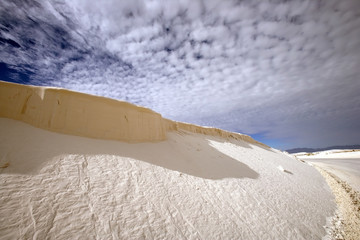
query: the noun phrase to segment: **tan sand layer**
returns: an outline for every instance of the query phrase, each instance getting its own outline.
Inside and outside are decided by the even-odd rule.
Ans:
[[[229,139],[242,140],[269,148],[246,135],[225,131],[220,129],[203,127],[190,124],[172,121],[164,118],[159,114],[149,109],[137,106],[129,103],[97,96],[90,95],[58,88],[39,87],[12,83],[0,81],[0,117],[8,118],[25,122],[39,128],[65,134],[108,140],[118,140],[128,142],[153,142],[166,140],[166,132],[171,131],[186,130],[195,133],[200,133],[212,136],[220,136]]]

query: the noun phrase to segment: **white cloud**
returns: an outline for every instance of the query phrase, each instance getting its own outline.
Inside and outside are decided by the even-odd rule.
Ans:
[[[170,118],[250,133],[264,133],[271,138],[289,139],[287,146],[314,144],[339,144],[349,135],[348,142],[358,143],[360,139],[342,126],[349,125],[356,131],[360,131],[360,115],[359,83],[360,41],[359,19],[360,7],[358,0],[330,1],[282,1],[275,3],[269,1],[189,0],[165,1],[161,0],[145,1],[101,1],[70,0],[66,1],[44,1],[38,6],[29,6],[24,3],[0,2],[1,39],[10,39],[20,44],[20,48],[10,47],[8,43],[0,47],[0,60],[16,70],[32,69],[35,73],[30,76],[31,83],[53,85],[128,101],[151,108]],[[339,140],[328,138],[336,133]],[[4,25],[14,22],[10,30]],[[338,129],[329,134],[330,128]]]

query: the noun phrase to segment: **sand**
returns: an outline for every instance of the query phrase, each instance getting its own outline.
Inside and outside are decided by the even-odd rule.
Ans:
[[[239,139],[244,140],[250,143],[255,143],[267,147],[267,146],[254,140],[249,136],[243,134],[233,133],[219,129],[199,126],[169,120],[164,118],[159,114],[149,109],[125,102],[87,94],[71,91],[65,89],[33,86],[17,84],[0,81],[0,117],[8,118],[21,121],[42,129],[65,134],[108,140],[119,140],[125,142],[135,143],[140,142],[154,142],[166,140],[166,132],[171,131],[186,130],[191,132],[226,138]]]
[[[323,159],[316,161],[311,159],[311,163],[325,170],[329,173],[336,176],[340,179],[348,184],[355,190],[359,192],[360,192],[360,171],[358,170],[360,167],[360,159],[346,159],[338,160],[326,159],[322,160]]]
[[[327,151],[319,152],[312,154],[297,154],[297,157],[306,161],[315,166],[324,177],[328,183],[335,197],[338,208],[336,215],[332,221],[333,228],[329,230],[329,235],[333,236],[334,239],[348,239],[355,240],[360,239],[360,160],[360,150],[329,150]]]
[[[305,153],[299,154],[293,154],[298,158],[314,164],[319,167],[336,176],[342,180],[346,182],[355,190],[360,192],[360,150],[330,150],[316,153],[309,155]]]
[[[331,223],[338,217],[334,195],[322,175],[313,167],[289,155],[258,142],[246,135],[164,119],[161,115],[151,110],[120,101],[60,89],[29,86],[0,82],[0,191],[0,239],[307,239],[321,239],[325,236],[332,237],[336,229]]]
[[[314,168],[279,151],[236,139],[227,140],[223,138],[185,131],[186,130],[169,132],[166,140],[161,142],[141,143],[132,144],[116,141],[92,139],[49,132],[15,120],[0,118],[0,165],[8,164],[0,172],[0,239],[320,239],[327,234],[325,230],[326,219],[334,215],[336,207],[332,193],[322,176]]]
[[[38,87],[4,82],[0,82],[0,116],[25,122],[34,126],[40,128],[60,133],[102,139],[119,140],[129,142],[140,142],[161,141],[166,139],[165,131],[166,131],[161,115],[151,110],[125,102],[57,88]]]
[[[360,239],[360,192],[354,190],[347,182],[342,180],[335,175],[325,170],[318,166],[317,168],[327,181],[335,196],[336,202],[338,206],[338,211],[335,218],[333,218],[333,228],[329,230],[330,235],[335,239],[355,240]]]

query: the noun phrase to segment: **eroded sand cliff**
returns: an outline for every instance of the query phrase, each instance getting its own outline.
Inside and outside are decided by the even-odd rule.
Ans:
[[[185,130],[190,132],[236,139],[258,144],[265,146],[246,135],[230,132],[215,128],[202,127],[190,124],[172,121],[164,118],[159,114],[149,109],[137,106],[129,103],[97,96],[56,88],[40,87],[17,84],[0,81],[0,117],[8,118],[25,122],[39,128],[65,134],[108,140],[118,140],[128,142],[141,142],[162,141],[166,139],[166,132],[171,131]]]

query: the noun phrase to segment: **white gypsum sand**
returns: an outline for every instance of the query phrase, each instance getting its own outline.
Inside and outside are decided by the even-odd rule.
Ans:
[[[329,188],[322,176],[311,166],[288,156],[276,150],[266,148],[240,140],[231,140],[183,131],[168,133],[168,139],[164,142],[131,144],[114,141],[97,140],[48,132],[17,121],[0,118],[0,142],[1,164],[8,163],[8,167],[1,169],[0,179],[2,187],[0,191],[0,235],[5,239],[33,238],[68,239],[78,238],[95,239],[137,239],[142,238],[163,239],[321,239],[325,234],[326,218],[332,216],[335,210],[335,204]],[[278,171],[279,164],[290,173]]]
[[[268,147],[245,135],[176,122],[162,118],[160,114],[131,104],[61,89],[27,86],[0,82],[0,163],[0,239],[217,239],[321,239],[326,233],[324,227],[327,218],[333,216],[336,208],[333,196],[323,177],[311,166],[279,151]]]

